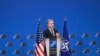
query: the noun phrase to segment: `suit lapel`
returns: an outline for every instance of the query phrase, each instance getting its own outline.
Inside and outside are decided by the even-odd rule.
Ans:
[[[49,34],[50,34],[50,36],[54,37],[51,33],[49,29],[47,29]],[[53,29],[54,30],[54,34],[55,34],[55,30]]]
[[[49,29],[47,29],[49,34],[51,34],[49,35],[53,37]]]

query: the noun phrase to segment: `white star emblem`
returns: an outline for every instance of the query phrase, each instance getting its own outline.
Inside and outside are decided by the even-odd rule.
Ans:
[[[63,40],[62,42],[62,46],[61,50],[65,52],[68,51],[69,51],[69,46],[68,48],[69,43],[68,40]]]

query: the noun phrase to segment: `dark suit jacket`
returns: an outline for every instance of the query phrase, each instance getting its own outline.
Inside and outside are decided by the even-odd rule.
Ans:
[[[55,37],[57,36],[53,36],[52,35],[49,29],[47,27],[47,29],[43,31],[43,37],[46,38],[57,38]],[[56,35],[57,32],[58,34],[58,30],[57,29],[53,29],[55,34]]]

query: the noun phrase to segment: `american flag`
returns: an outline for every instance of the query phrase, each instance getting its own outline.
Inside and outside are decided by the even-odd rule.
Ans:
[[[39,27],[41,27],[40,23],[40,19],[38,23],[37,34],[36,43],[35,56],[45,56],[44,49],[44,43],[42,35],[41,28]]]

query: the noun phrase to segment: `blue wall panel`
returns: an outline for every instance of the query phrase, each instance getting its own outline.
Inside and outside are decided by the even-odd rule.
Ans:
[[[6,50],[6,52],[5,56],[33,56],[33,54],[27,54],[28,50],[34,50],[35,48],[35,43],[37,28],[37,23],[39,18],[41,19],[41,23],[42,31],[46,28],[46,21],[49,17],[50,18],[54,19],[55,23],[55,28],[57,28],[58,29],[60,34],[62,35],[63,25],[65,16],[67,19],[67,25],[69,34],[74,34],[75,36],[75,38],[70,38],[70,44],[71,48],[76,50],[76,52],[71,55],[74,56],[99,56],[100,54],[100,36],[99,34],[97,38],[96,35],[98,32],[100,35],[100,0],[47,0],[49,1],[45,0],[0,0],[0,37],[2,37],[2,34],[6,34],[6,39],[4,39],[0,38],[0,54],[1,52],[2,50]],[[20,50],[20,55],[17,55],[13,54],[14,49],[15,50]],[[12,42],[13,44],[13,45],[9,47],[8,47],[4,45],[8,42]],[[14,37],[17,33],[18,34],[22,37],[19,39],[14,39]],[[27,37],[31,34],[35,35],[33,39],[27,39]],[[25,42],[27,43],[25,47],[21,47],[20,44],[20,43]],[[79,41],[83,42],[82,43],[82,46],[78,46],[75,44]],[[91,40],[92,41],[94,40],[96,41],[96,45],[90,45]],[[87,38],[81,36],[85,33],[89,34]],[[89,52],[87,53],[83,53],[84,48],[85,49],[89,49]],[[2,54],[1,53],[0,56],[2,56]],[[95,52],[97,51],[98,53]]]

